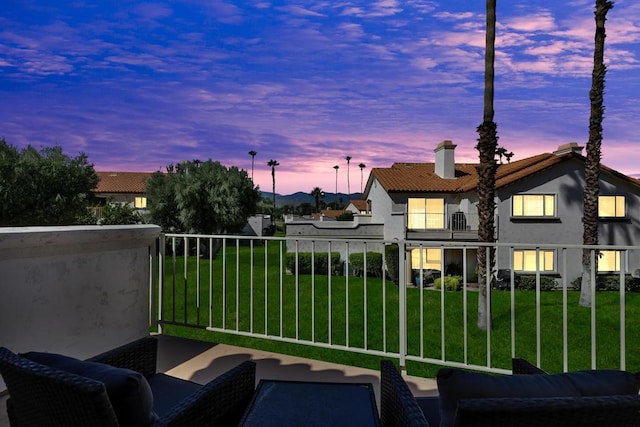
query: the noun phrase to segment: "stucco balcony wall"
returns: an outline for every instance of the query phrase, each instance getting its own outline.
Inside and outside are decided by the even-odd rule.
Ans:
[[[0,228],[0,344],[17,353],[32,350],[58,352],[83,359],[149,334],[149,263],[150,251],[160,233],[160,227],[152,225],[134,225],[130,226],[84,226]],[[5,386],[0,382],[0,391]]]

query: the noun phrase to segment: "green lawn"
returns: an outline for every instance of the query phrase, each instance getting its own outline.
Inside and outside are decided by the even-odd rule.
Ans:
[[[165,326],[165,333],[223,343],[378,369],[379,357],[350,352],[208,331],[210,305],[212,326],[294,339],[398,353],[398,308],[399,288],[387,280],[368,278],[365,290],[364,278],[320,275],[294,275],[285,273],[281,256],[280,242],[270,241],[267,245],[237,246],[232,240],[218,252],[212,268],[208,258],[187,257],[187,277],[185,277],[184,256],[166,260],[165,286],[163,292]],[[464,362],[463,292],[444,292],[408,288],[407,293],[407,339],[409,355],[438,359],[442,359],[441,310],[444,305],[445,360]],[[620,295],[615,292],[599,292],[597,296],[597,367],[618,369],[620,357]],[[552,373],[562,371],[562,292],[545,292],[540,295],[541,366]],[[578,306],[578,292],[573,291],[568,294],[569,369],[590,369],[591,353],[590,310]],[[492,293],[493,328],[491,332],[492,367],[509,369],[511,354],[511,293],[498,291]],[[536,294],[530,291],[518,291],[515,295],[516,356],[536,361]],[[640,371],[640,294],[632,293],[626,295],[626,369]],[[477,292],[467,292],[467,359],[470,364],[486,365],[486,333],[475,328],[477,312]],[[423,363],[410,363],[409,370],[415,375],[433,376],[439,367]],[[210,295],[209,282],[210,273],[214,284]],[[179,324],[197,325],[201,328],[186,327]],[[200,286],[195,271],[200,271]]]

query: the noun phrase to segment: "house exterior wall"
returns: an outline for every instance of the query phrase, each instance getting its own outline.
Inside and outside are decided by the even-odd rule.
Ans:
[[[385,238],[405,238],[409,240],[450,240],[477,241],[478,237],[477,230],[478,221],[477,210],[477,204],[468,199],[468,195],[454,194],[412,193],[393,193],[389,198],[395,214],[389,224],[385,221]],[[441,230],[408,230],[406,215],[408,198],[430,198],[443,198],[445,202],[445,228]],[[453,223],[453,215],[461,212],[466,226],[460,229],[456,228]]]
[[[271,225],[271,216],[269,215],[257,214],[259,215],[254,215],[248,218],[247,223],[241,232],[242,235],[253,236],[261,236],[265,233],[262,232]]]
[[[287,252],[329,252],[329,246],[332,252],[339,252],[343,263],[348,257],[348,253],[353,253],[369,251],[384,253],[384,244],[375,242],[383,240],[383,225],[371,223],[369,216],[355,215],[353,221],[296,221],[286,223],[287,247]],[[347,246],[343,239],[367,239],[367,244],[363,241],[354,241]],[[314,236],[322,239],[315,241],[311,240]],[[329,244],[327,239],[337,239]],[[296,237],[303,238],[297,241]]]
[[[498,241],[502,243],[513,243],[516,249],[531,248],[530,243],[545,244],[582,244],[583,232],[582,216],[583,210],[584,167],[582,161],[572,160],[560,164],[553,168],[546,170],[498,190],[497,219]],[[635,213],[640,207],[640,196],[637,189],[627,181],[614,176],[602,170],[600,195],[624,195],[626,200],[627,216],[626,220],[600,220],[599,225],[599,244],[618,245],[638,245],[640,241],[640,217]],[[550,219],[525,219],[512,217],[512,195],[521,193],[536,194],[556,194],[557,217]],[[567,263],[567,273],[569,282],[581,275],[581,251],[574,250],[568,252]],[[499,248],[497,258],[498,268],[510,269],[509,248]],[[640,253],[631,250],[627,273],[640,267]],[[561,273],[563,262],[561,253],[555,253],[555,273]]]
[[[135,202],[135,197],[144,197],[144,194],[122,193],[101,193],[96,195],[96,197],[102,199],[106,201],[111,201],[117,203],[128,204],[133,207]]]
[[[384,240],[403,239],[405,235],[405,206],[397,204],[374,177],[370,189],[367,200],[371,200],[371,219],[373,223],[384,224]]]
[[[160,227],[152,225],[134,225],[130,226],[93,226],[0,228],[0,296],[0,344],[18,353],[32,350],[58,352],[81,358],[86,358],[149,334],[149,248],[160,234]]]

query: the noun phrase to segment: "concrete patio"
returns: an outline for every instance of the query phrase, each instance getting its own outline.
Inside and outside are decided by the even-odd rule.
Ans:
[[[379,409],[380,387],[379,371],[354,367],[239,347],[191,340],[163,335],[159,335],[158,371],[167,373],[177,377],[200,383],[207,382],[240,363],[250,359],[256,362],[256,383],[262,379],[273,379],[307,381],[345,382],[368,382],[373,384]],[[405,378],[415,396],[428,396],[437,395],[437,386],[435,380],[409,376]],[[9,426],[6,411],[6,395],[0,398],[0,427]]]

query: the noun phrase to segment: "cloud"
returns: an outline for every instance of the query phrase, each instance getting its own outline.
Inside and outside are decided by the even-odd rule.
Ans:
[[[557,28],[554,17],[549,11],[542,11],[536,14],[523,16],[511,17],[500,22],[508,29],[523,32],[543,32],[547,33],[553,31]]]
[[[475,17],[475,14],[471,12],[460,12],[456,13],[447,11],[443,11],[435,14],[434,13],[434,17],[446,21],[453,21],[468,20]]]
[[[326,15],[300,6],[294,5],[290,5],[286,6],[277,8],[288,13],[295,16],[316,17],[325,17]]]
[[[172,15],[173,11],[167,5],[159,3],[142,3],[135,6],[134,9],[135,13],[147,19],[155,20],[161,18],[166,18]]]

